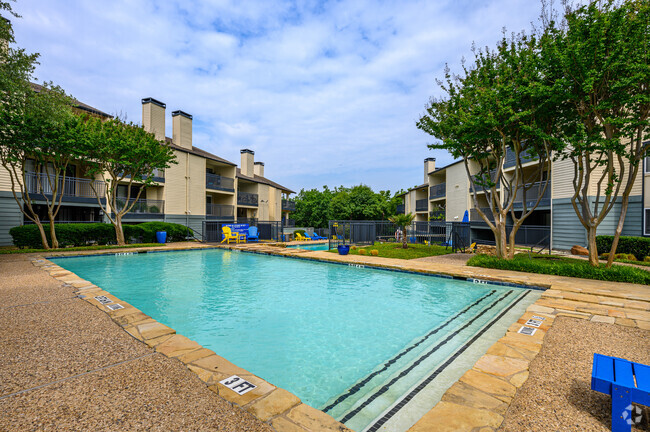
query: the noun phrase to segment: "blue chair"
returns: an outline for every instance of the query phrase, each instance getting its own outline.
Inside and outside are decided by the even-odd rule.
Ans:
[[[253,226],[252,226],[248,228],[248,235],[247,237],[248,241],[253,242],[258,242],[259,240],[258,230],[257,227]]]
[[[305,233],[303,234],[306,239],[311,240],[315,240],[313,233],[311,236],[305,231]]]
[[[632,362],[627,360],[594,353],[592,372],[591,389],[611,396],[612,403],[611,407],[612,427],[612,432],[629,432],[634,421],[632,409],[632,403],[650,406],[650,366]]]
[[[312,235],[312,239],[317,240],[327,240],[327,238],[319,235],[318,234],[314,232]]]

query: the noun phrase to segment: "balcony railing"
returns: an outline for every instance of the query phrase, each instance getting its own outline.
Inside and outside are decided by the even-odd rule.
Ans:
[[[474,186],[476,191],[478,192],[483,191],[487,189],[489,189],[489,187],[485,187],[476,183],[478,180],[478,175],[471,176],[475,182]],[[489,177],[493,182],[496,176],[496,170],[493,170],[489,172]],[[501,185],[500,184],[500,180],[499,178],[496,182],[496,188],[499,189]],[[472,191],[472,187],[471,182],[469,186],[470,194]]]
[[[476,208],[472,208],[471,210],[470,208],[470,222],[485,222],[483,218],[481,217]],[[490,208],[488,207],[484,207],[486,208],[481,208],[481,209],[491,222],[494,222],[494,217],[492,212]]]
[[[105,193],[105,182],[90,179],[71,177],[66,177],[64,182],[61,176],[58,182],[57,191],[57,195],[65,197],[90,198],[95,199],[96,196],[91,185],[95,188],[100,198],[103,198]],[[55,181],[53,174],[49,176],[50,181],[48,181],[48,175],[44,173],[26,172],[26,190],[30,194],[52,195]]]
[[[428,201],[425,197],[425,199],[416,200],[416,208],[415,206],[416,212],[424,212],[428,211]]]
[[[282,202],[282,210],[287,211],[294,211],[296,210],[296,206],[295,202],[296,201],[283,199]]]
[[[234,217],[234,206],[232,205],[215,204],[207,203],[206,206],[206,216],[230,218]]]
[[[515,152],[508,148],[506,151],[506,154],[503,167],[506,168],[514,167],[516,164],[516,156]],[[520,152],[520,158],[523,164],[539,159],[537,156],[532,156],[525,150]]]
[[[440,210],[436,211],[433,211],[429,213],[430,220],[445,221],[446,218],[446,214],[445,210]]]
[[[258,206],[258,194],[242,192],[238,192],[237,195],[237,205],[254,206]]]
[[[227,191],[234,192],[234,179],[215,174],[210,173],[206,173],[206,188],[214,190],[222,190]]]
[[[398,204],[396,208],[396,214],[404,214],[405,212],[405,205],[403,204]]]
[[[138,199],[134,206],[131,209],[128,214],[164,214],[164,200],[142,199]],[[124,198],[116,198],[116,211],[120,211],[127,206],[130,206],[136,199],[131,199],[127,200]]]
[[[540,183],[534,183],[526,193],[526,207],[529,209],[534,206],[540,192],[540,189],[544,189],[544,182]],[[549,181],[539,203],[538,207],[548,207],[551,203],[551,181]],[[523,186],[518,189],[517,195],[513,204],[513,209],[523,209]]]
[[[429,200],[444,197],[446,196],[446,183],[443,183],[430,187],[430,191]]]

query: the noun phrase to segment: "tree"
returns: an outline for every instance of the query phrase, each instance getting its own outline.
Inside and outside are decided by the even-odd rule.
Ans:
[[[140,126],[115,119],[104,121],[92,117],[88,122],[84,145],[87,154],[86,167],[88,174],[102,177],[106,187],[106,201],[102,202],[104,195],[91,183],[101,209],[114,226],[118,245],[124,245],[125,241],[122,226],[122,218],[135,206],[143,191],[154,182],[154,170],[167,168],[172,164],[177,163],[172,149],[156,139],[152,133],[147,132]],[[127,195],[124,204],[120,202],[117,191],[120,184],[127,185]],[[132,187],[135,181],[140,187],[132,200]]]
[[[401,238],[402,236],[402,249],[408,249],[407,240],[407,227],[411,225],[415,217],[415,214],[410,213],[406,214],[402,214],[391,216],[387,219],[396,225],[400,229],[402,233]]]
[[[457,158],[462,158],[470,181],[472,198],[475,209],[494,234],[497,256],[511,259],[514,255],[516,233],[525,220],[539,204],[547,189],[550,178],[550,163],[552,152],[562,147],[562,142],[553,133],[557,123],[554,105],[557,101],[552,92],[552,85],[541,75],[536,37],[520,34],[509,39],[503,37],[495,50],[474,50],[476,61],[469,67],[463,66],[463,76],[453,76],[447,68],[444,82],[438,82],[446,97],[437,99],[432,97],[423,117],[415,124],[420,129],[442,141],[428,147],[445,149]],[[515,168],[512,173],[504,173],[504,164],[509,157]],[[484,192],[488,207],[479,204],[480,192]],[[524,169],[523,164],[535,160],[533,165]],[[521,203],[521,213],[516,211],[515,203]],[[511,225],[509,238],[506,230]]]
[[[296,209],[293,215],[297,226],[305,227],[328,228],[328,222],[331,218],[330,213],[330,205],[332,197],[332,191],[325,185],[322,192],[317,189],[306,190],[302,189],[295,199],[296,205]]]
[[[560,27],[551,22],[542,39],[541,54],[545,64],[544,73],[557,83],[555,91],[565,102],[563,117],[563,137],[568,143],[560,158],[572,161],[574,169],[572,205],[581,223],[587,232],[590,264],[598,265],[596,238],[598,227],[620,199],[621,209],[608,262],[611,267],[627,212],[630,195],[646,150],[643,142],[648,139],[650,107],[650,4],[642,0],[629,0],[622,3],[610,1],[594,1],[565,15],[565,22]]]

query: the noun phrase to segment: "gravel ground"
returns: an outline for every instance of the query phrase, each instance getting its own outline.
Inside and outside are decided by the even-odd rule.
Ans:
[[[0,255],[0,378],[0,431],[111,431],[115,430],[142,431],[273,431],[269,426],[214,394],[198,377],[177,360],[162,356],[126,333],[103,312],[82,300],[73,298],[73,289],[62,284],[31,264],[26,256]]]
[[[417,261],[438,263],[455,265],[464,266],[469,259],[474,255],[471,254],[453,253],[451,254],[428,257],[418,258],[409,261]]]
[[[518,390],[499,431],[506,432],[535,431],[609,431],[611,422],[611,398],[603,394],[590,390],[590,384],[594,352],[619,357],[650,365],[650,331],[611,324],[597,323],[565,317],[558,317],[545,337],[543,348],[530,365],[530,375],[525,384]],[[650,431],[649,409],[642,407],[643,418],[640,424],[632,428],[633,431]]]
[[[212,392],[200,381],[198,377],[175,360],[171,360],[159,354],[154,355],[8,398],[0,400],[0,416],[0,430],[5,431],[205,431],[273,431],[270,427],[260,422],[241,409],[235,408]]]

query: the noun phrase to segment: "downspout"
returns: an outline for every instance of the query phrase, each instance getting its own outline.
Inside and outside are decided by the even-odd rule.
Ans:
[[[190,210],[189,206],[190,202],[189,195],[189,165],[190,161],[189,157],[189,153],[186,153],[186,173],[185,177],[186,185],[186,226],[189,227],[189,218]]]

